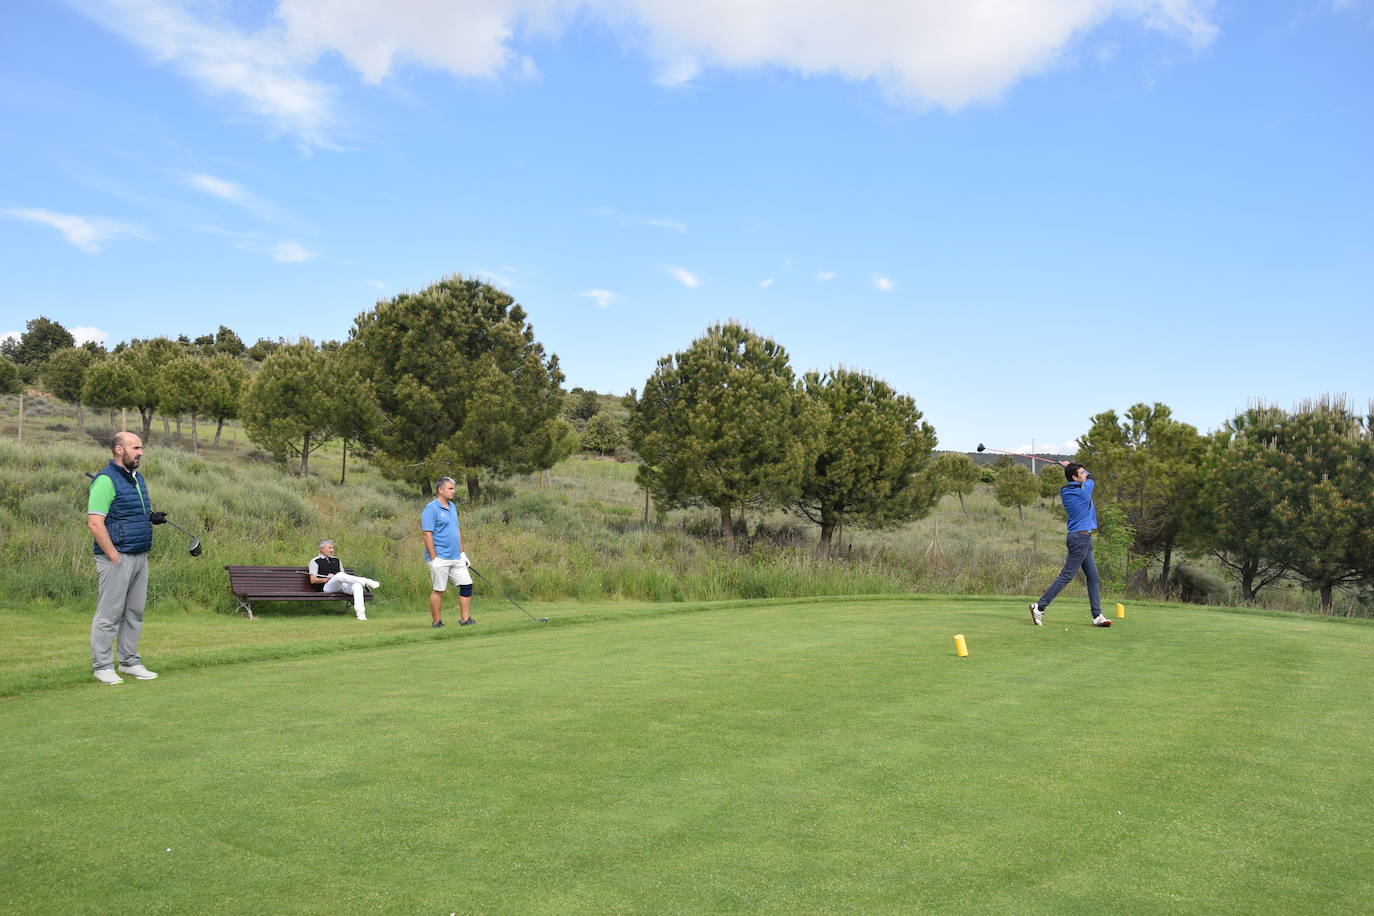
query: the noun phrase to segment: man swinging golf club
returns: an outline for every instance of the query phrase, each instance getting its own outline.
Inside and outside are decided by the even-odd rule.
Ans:
[[[1067,482],[1060,490],[1061,502],[1066,511],[1067,533],[1066,541],[1067,555],[1062,569],[1038,601],[1029,605],[1034,626],[1041,626],[1044,614],[1053,600],[1082,568],[1086,580],[1093,626],[1108,627],[1112,624],[1101,612],[1100,599],[1100,581],[1093,553],[1092,535],[1098,526],[1092,496],[1095,482],[1082,464],[1061,461]]]

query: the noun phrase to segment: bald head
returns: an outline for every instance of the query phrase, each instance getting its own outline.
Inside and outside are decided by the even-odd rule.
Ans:
[[[140,437],[130,432],[123,431],[115,434],[112,439],[111,448],[114,462],[132,471],[138,467],[143,449],[143,445]]]

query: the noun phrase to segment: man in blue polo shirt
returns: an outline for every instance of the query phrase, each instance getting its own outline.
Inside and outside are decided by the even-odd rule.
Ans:
[[[114,644],[118,647],[119,672],[141,680],[157,678],[157,674],[145,668],[137,651],[147,594],[147,554],[152,544],[152,525],[162,520],[161,513],[152,513],[146,484],[137,471],[144,447],[139,436],[122,431],[112,438],[112,460],[92,479],[89,492],[87,523],[93,538],[98,581],[98,601],[91,632],[91,652],[95,679],[110,686],[123,682],[114,669]]]
[[[423,508],[421,519],[422,535],[425,547],[424,557],[431,574],[432,591],[429,599],[433,628],[444,628],[441,614],[443,595],[450,582],[459,586],[460,626],[468,626],[477,622],[469,615],[473,588],[466,555],[462,550],[461,536],[455,500],[457,483],[450,477],[443,477],[436,484],[436,497]]]
[[[1112,624],[1101,612],[1100,599],[1100,581],[1093,553],[1092,535],[1098,526],[1092,496],[1095,482],[1082,464],[1061,461],[1067,482],[1060,490],[1061,502],[1065,509],[1068,534],[1066,538],[1067,555],[1062,569],[1038,601],[1029,605],[1034,626],[1041,626],[1044,614],[1053,600],[1081,568],[1086,580],[1093,626],[1108,627]]]

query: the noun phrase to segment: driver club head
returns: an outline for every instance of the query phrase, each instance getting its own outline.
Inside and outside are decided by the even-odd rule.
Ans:
[[[202,550],[202,546],[199,538],[193,538],[188,548],[189,555],[193,557],[197,557],[201,555]]]
[[[979,443],[976,450],[977,452],[982,453],[985,449],[985,444]]]

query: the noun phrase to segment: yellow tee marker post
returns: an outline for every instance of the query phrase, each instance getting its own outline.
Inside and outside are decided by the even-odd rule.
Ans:
[[[1116,617],[1119,619],[1124,619],[1126,615],[1124,605],[1120,603],[1116,603]]]
[[[968,657],[968,652],[964,635],[955,635],[954,639],[956,654],[959,657]]]

